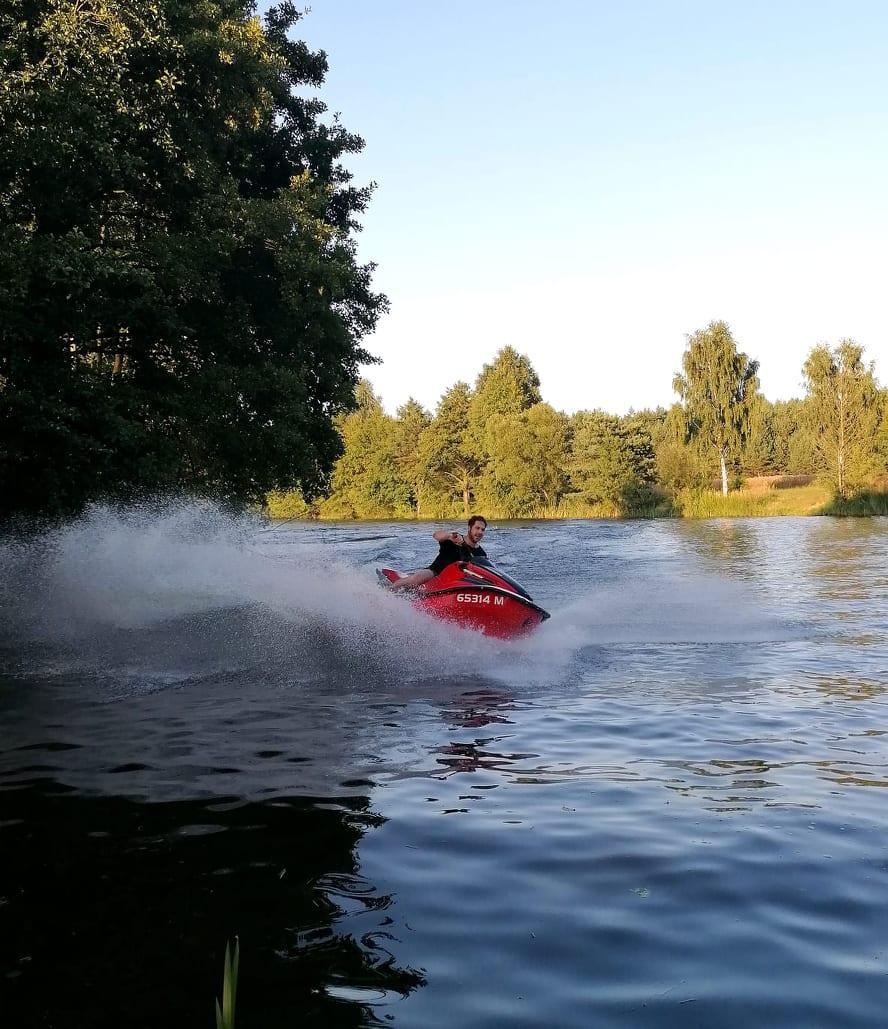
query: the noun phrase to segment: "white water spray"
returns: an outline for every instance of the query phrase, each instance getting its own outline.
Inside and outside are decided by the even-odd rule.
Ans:
[[[510,642],[497,641],[433,620],[377,586],[372,567],[378,561],[378,536],[368,536],[370,553],[361,552],[362,538],[346,531],[339,546],[319,545],[330,530],[270,531],[261,519],[229,516],[215,507],[192,502],[118,510],[98,506],[45,538],[0,546],[0,571],[4,572],[0,601],[14,640],[40,644],[45,668],[60,676],[71,670],[160,686],[210,674],[237,674],[279,685],[320,681],[367,687],[377,680],[392,683],[434,679],[543,685],[568,682],[578,654],[590,647],[629,644],[739,642],[779,638],[780,625],[740,584],[687,571],[650,583],[644,560],[617,582],[590,583],[589,591],[564,604],[540,596],[554,616],[529,638]],[[567,574],[574,587],[584,570],[570,567]],[[510,541],[504,532],[501,549],[507,557]],[[575,556],[576,546],[565,545],[565,556]]]

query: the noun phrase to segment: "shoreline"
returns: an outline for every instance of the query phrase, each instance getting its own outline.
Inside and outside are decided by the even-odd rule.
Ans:
[[[552,507],[536,509],[520,514],[487,509],[483,512],[488,518],[500,521],[613,520],[696,519],[794,517],[888,517],[888,493],[877,489],[864,490],[845,500],[836,499],[825,486],[809,483],[789,486],[759,485],[742,488],[725,496],[717,491],[688,489],[647,509],[627,511],[604,505],[594,505],[568,501]],[[433,513],[408,515],[381,510],[372,517],[355,517],[341,510],[327,515],[321,509],[322,501],[315,505],[307,504],[299,494],[279,494],[269,498],[266,514],[271,521],[340,522],[444,522],[465,520],[463,510],[437,511]]]

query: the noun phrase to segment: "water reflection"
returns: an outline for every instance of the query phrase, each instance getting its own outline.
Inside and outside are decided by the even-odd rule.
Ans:
[[[810,576],[819,584],[821,597],[826,601],[866,601],[871,604],[888,596],[888,584],[884,572],[888,555],[888,535],[885,531],[886,519],[830,519],[824,519],[818,530],[805,533],[802,540],[804,556],[807,560]]]
[[[825,697],[849,701],[871,700],[884,695],[888,690],[888,681],[874,681],[864,677],[841,675],[813,677],[816,690]]]
[[[516,708],[514,697],[507,692],[493,689],[482,689],[462,693],[451,703],[446,703],[441,712],[444,723],[453,728],[478,728],[493,724],[512,724],[512,719],[508,717]]]
[[[734,575],[745,578],[754,576],[756,568],[760,566],[760,547],[755,520],[722,518],[690,523],[683,527],[686,535],[692,543],[694,552],[706,558],[707,562],[722,573],[727,566]]]
[[[240,804],[235,797],[208,802],[144,804],[121,798],[87,798],[46,779],[35,779],[4,791],[2,841],[8,893],[1,908],[3,1008],[7,1025],[152,1026],[167,1024],[173,1011],[179,1024],[208,1025],[213,996],[218,989],[225,940],[239,935],[242,955],[237,1017],[247,1024],[288,1027],[310,1015],[326,1026],[377,1025],[374,1007],[336,991],[343,987],[402,997],[423,984],[421,972],[397,964],[384,945],[395,929],[393,897],[381,894],[359,874],[356,849],[367,827],[382,823],[366,798],[352,796],[316,802],[304,797],[264,804]]]
[[[373,731],[353,707],[349,718],[342,698],[304,696],[217,682],[108,701],[93,685],[1,683],[5,745],[0,752],[0,843],[5,869],[0,906],[0,1004],[9,1025],[152,1026],[167,1024],[173,1010],[178,1024],[208,1025],[214,996],[219,990],[224,942],[236,934],[242,946],[237,1020],[264,1027],[289,1026],[304,1019],[331,1026],[377,1025],[387,1004],[424,985],[423,973],[393,958],[389,944],[404,932],[392,894],[380,892],[361,870],[357,851],[365,833],[386,823],[372,805]]]

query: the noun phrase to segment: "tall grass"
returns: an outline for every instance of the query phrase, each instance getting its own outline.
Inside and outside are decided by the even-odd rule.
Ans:
[[[862,491],[849,498],[835,497],[821,507],[815,514],[845,517],[888,516],[888,492]]]
[[[526,517],[534,519],[590,519],[615,518],[620,516],[618,509],[613,505],[598,503],[594,504],[574,498],[564,498],[555,505],[537,506],[527,513]],[[508,518],[508,514],[494,512],[490,517],[499,519]]]
[[[718,492],[710,490],[683,490],[676,497],[675,504],[678,515],[687,518],[757,517],[788,515],[802,516],[817,513],[819,508],[829,500],[828,490],[817,484],[777,489],[757,490],[740,490],[724,496]]]

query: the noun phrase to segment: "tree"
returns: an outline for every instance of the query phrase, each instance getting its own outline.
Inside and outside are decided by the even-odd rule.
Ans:
[[[433,419],[420,438],[419,461],[423,480],[431,489],[441,492],[449,499],[455,496],[462,500],[463,513],[468,518],[470,505],[480,468],[479,462],[467,445],[469,426],[468,420],[471,392],[466,382],[458,382],[442,396]]]
[[[411,485],[404,475],[399,464],[395,420],[385,414],[379,399],[368,382],[360,380],[355,392],[356,410],[337,419],[343,443],[343,451],[333,470],[330,495],[321,505],[326,516],[345,518],[366,518],[409,517],[413,513]]]
[[[746,448],[744,468],[747,474],[770,475],[785,469],[785,460],[781,460],[782,450],[777,434],[774,407],[767,399],[759,394],[752,406],[750,418],[750,430]]]
[[[555,507],[566,489],[566,477],[568,423],[567,418],[542,401],[523,411],[493,416],[489,425],[488,440],[488,473],[494,487],[499,509],[509,516],[529,516],[540,506]]]
[[[541,402],[539,379],[528,358],[508,346],[501,349],[490,364],[485,364],[477,378],[468,413],[467,450],[479,463],[478,488],[484,505],[491,509],[506,509],[511,504],[502,484],[491,472],[491,456],[498,446],[497,431],[494,426],[499,416],[517,415]]]
[[[874,449],[874,436],[878,422],[878,393],[872,364],[866,366],[863,361],[863,348],[850,339],[843,339],[834,350],[823,344],[813,348],[803,367],[807,392],[806,404],[807,418],[816,455],[837,495],[843,499],[870,473]]]
[[[353,188],[340,160],[364,144],[335,121],[322,124],[323,104],[303,94],[323,83],[327,59],[286,35],[300,16],[291,3],[271,10],[262,25],[248,0],[183,5],[168,0],[12,0],[0,10],[0,363],[0,516],[19,511],[72,512],[94,498],[178,487],[235,501],[259,500],[268,489],[301,486],[309,495],[321,487],[341,445],[332,418],[351,404],[358,366],[369,358],[359,344],[387,304],[371,290],[371,267],[357,264],[353,235],[370,190]]]
[[[575,490],[587,501],[609,504],[622,511],[628,511],[650,499],[651,489],[655,481],[655,458],[649,425],[643,416],[629,416],[625,420],[596,410],[576,415],[570,470],[570,477]]]
[[[791,474],[812,474],[816,469],[816,465],[810,433],[806,427],[805,404],[803,400],[793,399],[786,401],[777,401],[772,404],[774,427],[777,470]]]
[[[395,427],[395,444],[396,462],[402,476],[410,485],[413,502],[417,516],[421,515],[422,497],[424,481],[420,444],[421,437],[431,422],[430,414],[412,397],[398,409]]]
[[[885,480],[888,475],[888,389],[880,389],[878,399],[879,421],[874,443],[875,457],[877,464],[877,471],[883,488],[888,484]]]
[[[758,363],[737,350],[736,344],[726,323],[719,321],[711,324],[689,337],[689,345],[683,356],[683,374],[675,375],[673,388],[683,401],[686,438],[700,438],[706,446],[714,448],[719,461],[723,495],[728,493],[728,461],[739,458],[749,434],[751,405],[758,388]]]
[[[477,378],[468,413],[469,445],[480,461],[485,457],[489,422],[494,416],[514,414],[528,409],[542,400],[539,379],[528,358],[508,346],[499,351],[491,364],[485,364]]]
[[[698,487],[707,480],[712,460],[707,461],[708,453],[704,454],[698,437],[688,438],[686,417],[681,405],[676,403],[665,415],[662,430],[655,441],[656,481],[674,494],[687,487]]]

